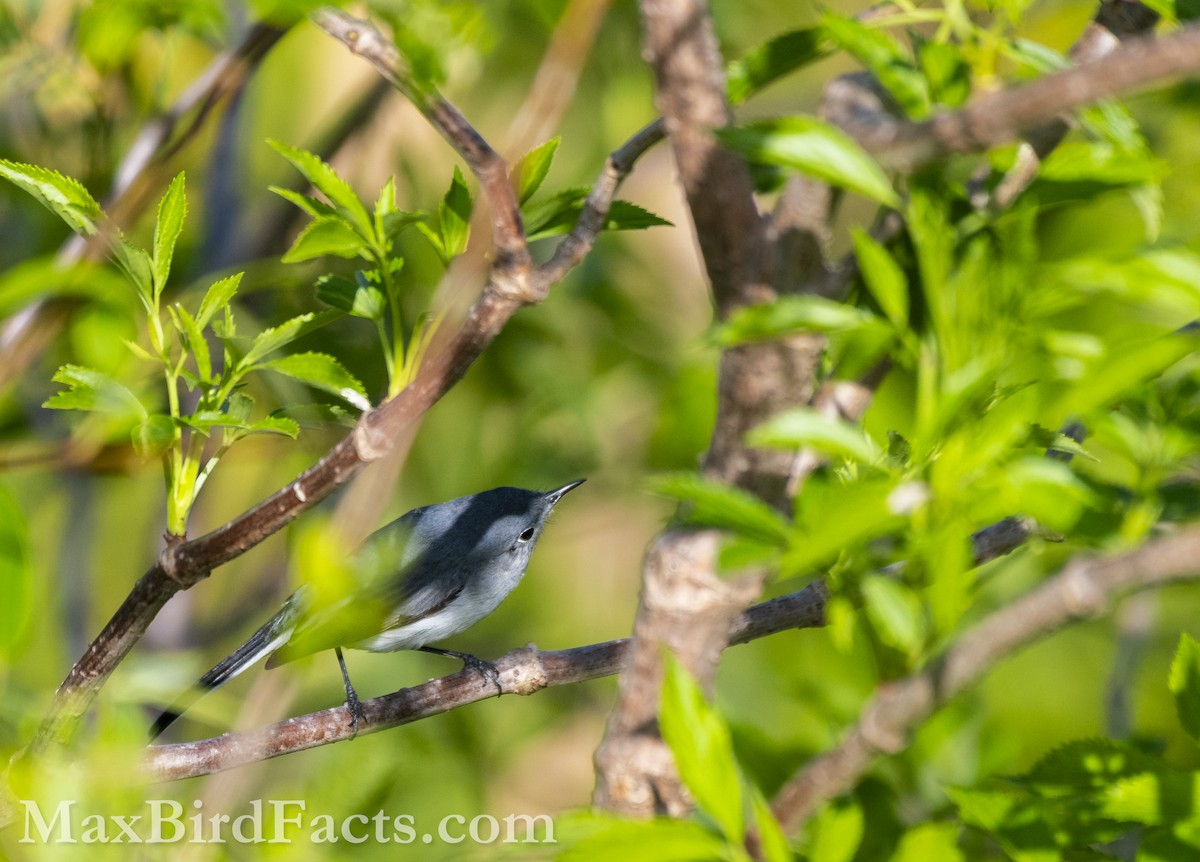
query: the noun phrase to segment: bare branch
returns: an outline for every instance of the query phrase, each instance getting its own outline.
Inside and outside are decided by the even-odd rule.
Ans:
[[[145,767],[154,780],[165,781],[199,776],[298,751],[351,738],[349,711],[343,706],[289,719],[263,729],[192,742],[152,746],[146,752]],[[543,653],[531,645],[511,652],[495,662],[505,694],[531,695],[547,687],[578,683],[619,673],[629,657],[630,638]],[[359,729],[360,735],[386,730],[497,696],[493,684],[471,670],[463,671],[363,702],[364,716]],[[815,584],[801,591],[750,607],[728,627],[729,644],[741,644],[788,630],[824,625],[824,590]]]
[[[610,155],[603,171],[596,181],[573,230],[557,247],[552,257],[537,269],[532,280],[536,290],[545,289],[541,286],[556,283],[588,255],[602,230],[616,191],[640,156],[664,137],[664,126],[661,118],[644,127]]]
[[[1046,636],[1073,621],[1097,616],[1104,612],[1115,598],[1129,591],[1158,586],[1200,575],[1200,528],[1193,527],[1168,537],[1154,540],[1133,551],[1108,557],[1076,558],[1054,576],[1018,600],[983,619],[925,669],[906,678],[883,685],[862,712],[855,725],[837,747],[808,763],[781,789],[772,806],[786,832],[794,833],[815,811],[819,805],[849,790],[878,756],[903,750],[913,729],[1016,650]]]

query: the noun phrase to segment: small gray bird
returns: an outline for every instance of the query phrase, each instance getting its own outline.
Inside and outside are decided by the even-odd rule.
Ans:
[[[244,644],[201,677],[194,689],[155,721],[150,733],[153,740],[204,693],[219,687],[265,656],[269,668],[330,648],[335,651],[343,677],[355,734],[363,712],[342,657],[343,646],[377,652],[415,649],[456,658],[486,676],[501,691],[495,666],[472,655],[428,646],[467,629],[492,612],[523,578],[536,541],[557,501],[585,480],[581,479],[548,492],[502,487],[409,511],[368,538],[351,563],[352,581],[328,591],[309,583],[291,595],[280,610]]]

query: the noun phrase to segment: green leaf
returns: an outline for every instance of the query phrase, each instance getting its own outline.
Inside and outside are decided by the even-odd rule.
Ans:
[[[297,237],[292,246],[280,259],[285,263],[294,263],[317,258],[327,255],[334,255],[346,258],[354,258],[364,253],[368,245],[351,224],[339,215],[319,217],[307,224]]]
[[[368,283],[357,283],[338,275],[325,275],[318,279],[316,286],[318,299],[334,308],[338,309],[354,316],[375,321],[382,320],[386,312],[386,302],[382,292]]]
[[[562,191],[530,208],[525,214],[526,231],[529,241],[569,233],[575,226],[591,191],[586,188],[576,188]],[[605,218],[602,230],[639,230],[657,226],[672,226],[670,222],[630,202],[619,200],[613,202]]]
[[[854,140],[832,125],[812,117],[795,116],[769,120],[765,120],[719,130],[717,134],[726,145],[751,160],[785,167],[810,175],[836,186],[861,194],[893,209],[900,205],[900,200],[883,170]]]
[[[292,418],[280,415],[271,415],[247,426],[247,432],[253,434],[259,433],[266,434],[278,434],[295,439],[300,433],[300,425]]]
[[[201,330],[210,323],[214,316],[228,306],[239,288],[241,280],[244,274],[239,272],[213,283],[206,292],[201,302],[196,318],[196,325]]]
[[[666,653],[661,708],[659,721],[663,739],[672,751],[680,776],[701,809],[713,819],[731,844],[741,845],[745,836],[741,784],[728,728],[721,717],[706,700],[702,689],[671,653]]]
[[[314,313],[306,313],[292,318],[276,327],[265,330],[257,335],[239,364],[240,368],[248,368],[272,352],[281,348],[297,338],[306,331],[306,327],[315,319]]]
[[[598,862],[602,860],[620,860],[624,862],[696,862],[700,860],[723,860],[729,858],[726,840],[696,821],[662,817],[651,820],[636,821],[611,818],[592,818],[593,822],[588,824],[586,835],[574,841],[565,830],[557,830],[562,835],[557,840],[567,847],[555,857],[558,862]]]
[[[147,458],[157,457],[170,450],[175,441],[175,425],[170,415],[155,413],[149,415],[131,430],[132,445],[140,457]]]
[[[874,538],[895,532],[907,523],[907,515],[914,507],[913,500],[920,501],[924,492],[918,483],[902,483],[890,478],[873,478],[844,482],[833,476],[812,476],[807,482],[796,512],[796,525],[778,565],[782,576],[804,575]]]
[[[372,224],[363,205],[351,186],[336,173],[331,166],[312,153],[288,146],[275,140],[268,140],[269,145],[282,155],[319,191],[327,197],[344,219],[348,221],[365,241],[372,237]]]
[[[835,803],[825,808],[814,820],[813,835],[809,857],[810,862],[852,862],[857,849],[862,842],[864,833],[864,815],[861,807],[853,803]]]
[[[359,409],[368,410],[371,406],[361,383],[332,356],[314,352],[304,352],[285,356],[266,362],[262,366],[338,396]]]
[[[63,220],[73,232],[83,235],[93,235],[97,229],[96,223],[103,215],[101,208],[82,184],[75,180],[47,168],[0,159],[0,175],[31,195],[40,203]]]
[[[932,859],[941,862],[960,862],[965,858],[959,846],[960,828],[956,822],[925,822],[917,825],[905,832],[901,839],[894,855],[890,858],[889,862],[927,862]]]
[[[0,486],[0,595],[4,595],[4,601],[0,603],[0,657],[9,660],[14,656],[25,634],[33,613],[35,597],[34,573],[29,552],[28,528],[20,507],[5,487]]]
[[[768,862],[793,862],[794,857],[789,843],[770,807],[757,789],[751,787],[751,810],[754,826],[762,851],[763,858]]]
[[[286,188],[277,186],[269,186],[268,189],[296,206],[314,218],[332,216],[337,214],[337,209],[314,197],[302,194]]]
[[[111,253],[114,260],[141,298],[147,311],[152,312],[156,308],[155,301],[154,268],[150,256],[146,251],[131,244],[122,234],[118,233],[111,247]]]
[[[160,295],[168,280],[176,244],[182,229],[187,209],[185,189],[185,174],[181,171],[172,181],[159,204],[154,235],[152,260],[156,295]]]
[[[790,524],[782,515],[757,497],[744,490],[707,479],[691,473],[680,473],[657,477],[650,482],[650,488],[656,492],[692,505],[686,517],[689,523],[725,529],[775,545],[782,544],[789,536]]]
[[[747,438],[749,445],[756,446],[798,449],[808,447],[833,455],[868,464],[878,463],[883,455],[879,446],[861,429],[842,419],[828,416],[812,408],[803,407],[789,410],[779,414],[751,431]]]
[[[882,84],[911,118],[919,119],[929,115],[930,99],[926,82],[900,43],[883,30],[870,27],[853,18],[827,13],[823,19],[824,31],[833,42],[859,60]]]
[[[1178,715],[1182,727],[1194,741],[1200,742],[1200,643],[1184,632],[1181,636],[1169,673],[1169,688],[1174,696]]]
[[[893,579],[883,575],[868,575],[863,578],[861,585],[866,611],[882,641],[904,653],[911,660],[919,656],[925,642],[927,626],[920,600],[910,589]]]
[[[183,338],[194,359],[200,381],[204,383],[211,383],[213,379],[211,359],[208,345],[196,321],[180,303],[170,306],[169,311],[176,328]]]
[[[1108,143],[1091,141],[1061,143],[1042,163],[1036,178],[1027,191],[1041,203],[1048,204],[1074,200],[1089,200],[1105,192],[1135,188],[1158,183],[1166,176],[1168,168],[1164,161],[1152,157],[1148,151],[1141,152],[1122,149]]]
[[[823,332],[827,333],[854,330],[862,328],[884,326],[883,322],[869,311],[844,303],[813,295],[789,295],[768,304],[750,306],[736,310],[725,323],[719,325],[712,334],[718,346],[730,346],[744,343],[774,339],[800,331]]]
[[[554,137],[526,153],[516,166],[517,186],[520,204],[524,204],[540,188],[548,173],[557,149],[561,141],[561,137]]]
[[[439,227],[442,244],[442,252],[446,262],[465,251],[469,238],[470,219],[473,203],[462,173],[456,165],[451,185],[439,206]]]
[[[53,376],[53,381],[68,386],[67,390],[56,393],[44,403],[43,407],[54,409],[75,409],[105,413],[121,419],[145,418],[146,414],[145,408],[129,389],[111,377],[99,371],[75,365],[63,365]]]
[[[909,327],[909,293],[907,280],[903,271],[888,251],[863,230],[854,227],[853,234],[857,262],[865,284],[897,330],[904,331]]]
[[[971,91],[971,69],[960,46],[937,42],[920,42],[918,54],[920,66],[928,82],[932,101],[951,109],[957,109],[966,103]]]
[[[787,74],[826,56],[830,51],[829,42],[822,27],[810,27],[784,33],[753,49],[727,66],[726,75],[728,97],[731,104],[739,105],[757,91]]]

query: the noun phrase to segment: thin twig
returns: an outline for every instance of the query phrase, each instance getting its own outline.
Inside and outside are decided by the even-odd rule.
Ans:
[[[1075,558],[1054,576],[1018,600],[984,618],[926,668],[906,678],[883,685],[861,713],[858,720],[838,746],[810,762],[783,786],[773,802],[774,811],[787,833],[793,833],[825,802],[849,790],[878,756],[897,753],[905,748],[912,730],[1016,650],[1046,636],[1073,621],[1099,616],[1119,595],[1200,575],[1200,528],[1193,527],[1168,537],[1154,540],[1133,551],[1108,557]]]

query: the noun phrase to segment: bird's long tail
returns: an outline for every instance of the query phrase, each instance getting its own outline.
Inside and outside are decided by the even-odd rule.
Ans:
[[[287,600],[281,610],[256,631],[245,643],[203,675],[192,689],[178,699],[172,706],[157,717],[150,730],[150,740],[155,739],[203,695],[221,686],[264,657],[269,655],[286,643],[293,633],[299,612],[299,593],[295,593]]]

